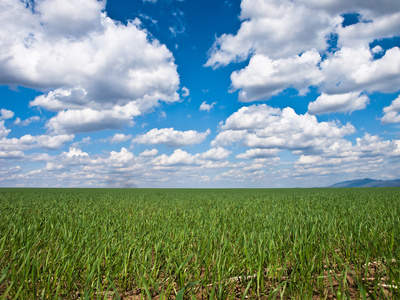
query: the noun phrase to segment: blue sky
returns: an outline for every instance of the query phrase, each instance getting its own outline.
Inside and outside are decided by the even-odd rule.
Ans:
[[[258,0],[67,0],[2,0],[0,7],[0,186],[52,187],[318,187],[358,178],[394,179],[400,176],[400,2],[393,0],[376,1]]]

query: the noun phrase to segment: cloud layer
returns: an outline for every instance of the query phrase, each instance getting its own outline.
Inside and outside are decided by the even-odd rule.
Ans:
[[[67,1],[61,0],[39,1],[34,5],[30,2],[6,0],[0,4],[0,72],[1,84],[23,86],[42,90],[45,94],[36,98],[31,105],[59,113],[47,123],[48,128],[55,132],[86,132],[133,125],[132,118],[145,113],[162,101],[173,102],[178,100],[179,77],[172,53],[140,27],[140,22],[136,20],[129,21],[125,25],[110,19],[104,11],[105,1],[90,0],[84,1]],[[78,124],[71,121],[78,120]]]
[[[184,131],[179,131],[172,128],[165,128],[159,129],[155,128],[142,135],[135,137],[132,141],[139,144],[147,144],[149,145],[164,144],[169,147],[178,147],[202,143],[210,133],[209,129],[205,132],[198,132],[194,130]]]
[[[400,35],[400,8],[396,1],[387,0],[377,3],[370,1],[330,1],[321,3],[311,0],[274,0],[270,1],[258,0],[241,0],[241,25],[236,34],[223,34],[217,38],[210,51],[206,66],[219,67],[249,59],[247,66],[231,73],[232,91],[239,90],[239,101],[246,102],[268,99],[279,94],[287,88],[295,88],[301,96],[307,94],[310,87],[317,87],[321,96],[309,106],[311,114],[319,114],[337,112],[349,112],[364,109],[369,102],[366,94],[375,92],[390,93],[399,91],[400,81],[400,51],[398,47],[387,48],[384,43],[384,39]],[[348,23],[346,15],[351,15],[359,20],[352,23]],[[376,45],[371,48],[373,41]]]
[[[398,178],[400,155],[398,128],[400,121],[400,2],[392,0],[373,1],[357,0],[320,1],[316,0],[241,0],[239,24],[229,17],[236,17],[239,8],[223,0],[219,3],[226,13],[218,22],[204,24],[204,17],[190,1],[139,1],[132,11],[122,11],[121,6],[107,14],[105,0],[2,0],[0,4],[0,85],[4,85],[4,107],[0,107],[0,186],[181,187],[267,187],[322,186],[353,177]],[[110,15],[120,18],[121,22],[111,19]],[[229,28],[231,33],[220,34]]]
[[[268,106],[264,104],[244,107],[230,116],[221,127],[221,131],[210,145],[215,146],[226,146],[238,143],[245,147],[263,149],[272,149],[289,150],[293,151],[297,150],[303,153],[308,153],[319,152],[326,147],[340,140],[345,136],[355,133],[355,128],[350,124],[341,126],[333,122],[318,122],[316,117],[308,114],[302,115],[296,114],[294,110],[288,107],[282,110]],[[254,153],[248,152],[247,157],[251,154],[255,155],[257,152],[253,149]]]

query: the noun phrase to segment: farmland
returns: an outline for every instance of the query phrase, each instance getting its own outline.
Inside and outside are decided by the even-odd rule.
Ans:
[[[400,298],[400,188],[367,188],[363,189],[219,189],[212,190],[160,189],[0,189],[0,294],[2,299],[241,299],[313,299]]]

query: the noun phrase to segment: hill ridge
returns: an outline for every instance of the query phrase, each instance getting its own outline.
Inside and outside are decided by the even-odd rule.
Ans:
[[[345,181],[336,183],[328,187],[338,187],[336,188],[345,187],[400,187],[400,179],[388,180],[379,180],[368,178],[364,178],[362,179],[358,179]]]

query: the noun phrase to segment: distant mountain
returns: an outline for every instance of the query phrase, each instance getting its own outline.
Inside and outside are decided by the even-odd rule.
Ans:
[[[339,188],[362,187],[400,187],[400,179],[392,180],[376,180],[368,178],[363,178],[365,179],[360,179],[348,181],[340,182],[330,186],[328,187]]]

